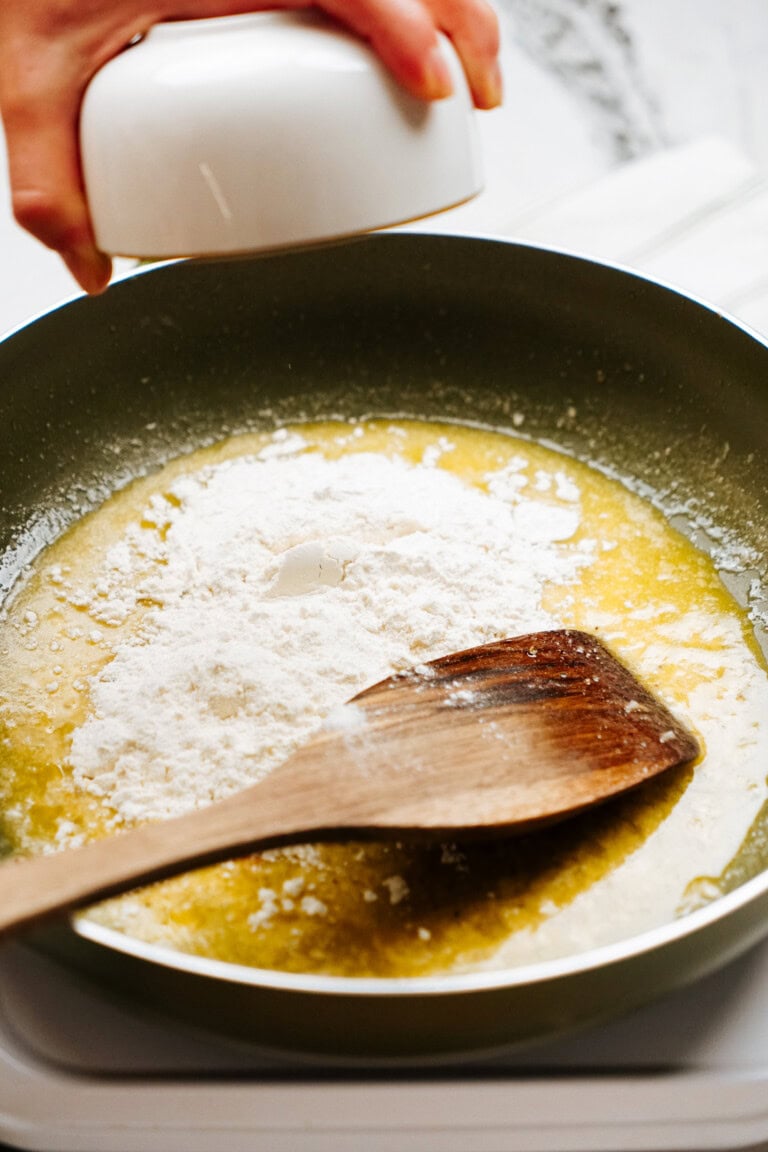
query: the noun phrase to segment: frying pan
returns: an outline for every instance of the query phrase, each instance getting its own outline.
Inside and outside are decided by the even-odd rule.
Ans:
[[[43,545],[119,486],[177,454],[231,433],[307,418],[393,414],[470,421],[508,429],[524,415],[523,432],[631,478],[701,547],[714,549],[724,530],[754,551],[752,570],[723,576],[737,600],[764,609],[768,544],[768,347],[753,334],[696,301],[621,269],[546,249],[495,240],[393,233],[252,261],[171,263],[138,273],[114,285],[104,297],[71,302],[13,334],[0,347],[0,597]],[[358,979],[296,975],[243,968],[150,946],[84,920],[40,931],[26,946],[43,949],[96,980],[186,1019],[263,1044],[352,1056],[401,1058],[474,1051],[527,1042],[619,1013],[721,966],[768,932],[768,853],[754,836],[730,871],[732,889],[704,908],[653,931],[575,956],[508,970],[403,979]],[[768,651],[766,631],[756,625],[757,642]]]

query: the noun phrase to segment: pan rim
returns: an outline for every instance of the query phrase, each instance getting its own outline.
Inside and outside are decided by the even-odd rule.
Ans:
[[[366,244],[415,241],[459,244],[478,242],[526,251],[541,252],[622,274],[632,279],[660,288],[685,301],[701,308],[742,332],[768,351],[768,333],[763,333],[706,297],[693,292],[670,280],[641,271],[622,261],[593,256],[581,250],[542,242],[531,242],[500,234],[481,232],[452,233],[423,230],[412,230],[399,225],[319,244],[254,254],[249,253],[235,254],[229,257],[172,257],[138,265],[123,270],[112,279],[108,290],[119,289],[125,284],[179,265],[202,266],[247,261],[267,262],[273,259],[284,259],[325,248]],[[29,327],[64,308],[89,300],[89,296],[81,291],[74,291],[59,301],[43,308],[6,330],[0,330],[0,346]]]
[[[488,992],[502,989],[527,988],[585,975],[593,971],[621,964],[697,935],[768,894],[768,874],[767,870],[710,903],[679,918],[639,934],[585,951],[532,964],[412,977],[355,977],[286,972],[275,969],[263,969],[178,951],[168,946],[148,943],[91,920],[83,914],[70,917],[71,930],[81,939],[130,957],[194,976],[202,976],[233,984],[279,991],[352,998],[433,997]],[[764,937],[767,927],[759,933]]]

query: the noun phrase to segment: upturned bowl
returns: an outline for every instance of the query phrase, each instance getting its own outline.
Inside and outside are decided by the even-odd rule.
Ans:
[[[151,258],[246,253],[315,243],[402,223],[451,207],[475,195],[482,187],[479,144],[472,102],[460,62],[447,38],[440,41],[454,84],[453,96],[430,104],[417,100],[395,82],[368,45],[348,31],[308,12],[267,12],[258,14],[161,24],[104,66],[86,90],[81,119],[81,146],[84,180],[97,242],[102,251],[117,255]]]

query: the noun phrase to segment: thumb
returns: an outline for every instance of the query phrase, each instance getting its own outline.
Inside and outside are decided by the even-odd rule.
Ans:
[[[79,93],[69,96],[59,91],[24,93],[26,86],[16,84],[12,96],[3,100],[2,107],[6,138],[13,211],[18,223],[49,247],[60,253],[71,273],[86,292],[99,293],[107,286],[111,272],[111,260],[96,248],[84,193],[77,148],[78,130]]]

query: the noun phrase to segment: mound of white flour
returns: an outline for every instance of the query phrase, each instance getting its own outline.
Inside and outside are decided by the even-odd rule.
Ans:
[[[563,548],[580,523],[578,492],[566,481],[550,493],[529,492],[518,461],[488,478],[488,491],[472,487],[431,463],[415,465],[369,453],[329,460],[291,440],[250,457],[232,460],[176,482],[167,495],[154,497],[141,522],[131,526],[111,552],[88,608],[94,618],[110,625],[126,621],[138,601],[152,604],[139,633],[116,645],[112,661],[89,684],[91,715],[72,735],[70,763],[79,786],[106,799],[121,819],[158,820],[213,801],[261,778],[299,746],[339,703],[394,671],[473,645],[554,625],[540,605],[543,585],[573,578],[590,556],[589,546]]]

